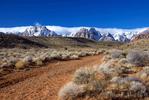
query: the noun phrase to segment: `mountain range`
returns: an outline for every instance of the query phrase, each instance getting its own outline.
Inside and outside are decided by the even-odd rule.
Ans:
[[[149,28],[148,28],[142,32],[139,33],[139,34],[132,38],[132,41],[134,41],[142,39],[149,39]]]
[[[130,29],[123,29],[111,28],[107,28],[85,27],[70,27],[52,26],[46,26],[36,25],[34,26],[17,27],[7,28],[0,28],[0,32],[2,32],[8,34],[14,34],[22,36],[33,36],[52,37],[62,36],[63,37],[80,37],[90,39],[97,41],[113,41],[128,42],[133,39],[141,33],[144,32],[144,33],[147,32],[148,28],[144,28]]]

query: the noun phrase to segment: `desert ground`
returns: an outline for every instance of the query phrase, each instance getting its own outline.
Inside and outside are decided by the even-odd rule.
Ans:
[[[81,38],[50,38],[51,40],[43,38],[33,38],[32,45],[30,45],[30,38],[23,40],[14,38],[14,44],[2,42],[0,52],[0,96],[1,100],[148,100],[149,94],[149,66],[149,54],[147,44],[148,46],[148,41],[144,41],[140,40],[136,42],[126,43],[125,44],[116,42],[97,42]],[[6,39],[9,41],[9,38]]]

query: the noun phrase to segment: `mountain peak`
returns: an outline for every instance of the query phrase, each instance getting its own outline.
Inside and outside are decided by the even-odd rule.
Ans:
[[[147,28],[128,29],[109,28],[105,28],[89,27],[69,27],[53,26],[43,26],[39,24],[38,24],[34,26],[24,26],[20,27],[4,28],[0,28],[0,32],[2,32],[8,34],[12,33],[13,34],[25,36],[46,36],[44,37],[52,36],[56,36],[73,37],[82,37],[98,41],[101,40],[102,37],[108,37],[108,39],[114,40],[123,42],[128,41],[133,39],[131,38],[137,35],[143,31],[147,29]],[[146,30],[145,32],[147,32]]]
[[[21,35],[26,36],[57,36],[57,34],[53,31],[49,30],[46,26],[36,25],[34,26],[32,26],[28,28],[22,33],[21,34]]]
[[[136,41],[142,39],[149,39],[149,28],[147,28],[147,29],[141,32],[137,35],[132,38],[132,41]]]

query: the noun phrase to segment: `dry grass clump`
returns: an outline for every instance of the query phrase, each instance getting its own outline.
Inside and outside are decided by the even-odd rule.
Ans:
[[[121,58],[118,63],[122,65],[124,65],[129,64],[126,58]]]
[[[33,68],[45,65],[46,64],[51,61],[56,60],[60,61],[75,60],[80,59],[80,57],[89,56],[97,54],[102,52],[101,50],[89,49],[65,49],[67,50],[61,49],[49,49],[51,48],[45,49],[36,48],[30,49],[20,49],[15,48],[11,49],[0,49],[0,59],[1,59],[0,63],[0,67],[2,68],[6,68],[10,70],[15,71],[15,69],[20,69],[20,70],[28,67],[31,68]]]
[[[129,100],[133,99],[133,100],[146,97],[148,94],[147,92],[147,88],[145,84],[138,79],[134,77],[113,77],[109,84],[101,95],[105,98],[109,100],[113,100],[114,99],[118,100],[125,99]]]
[[[107,50],[101,49],[100,49],[96,51],[96,54],[105,54],[103,53]]]
[[[149,53],[147,51],[143,52],[140,55],[140,52],[133,52],[133,53],[129,50],[128,55],[122,51],[117,52],[113,54],[115,55],[107,54],[106,54],[102,60],[103,62],[100,66],[93,68],[95,67],[89,68],[82,68],[76,71],[71,82],[76,85],[79,86],[83,87],[83,92],[79,92],[75,93],[76,95],[71,96],[66,93],[63,92],[65,96],[69,96],[69,99],[66,98],[61,100],[75,100],[79,99],[79,100],[83,99],[83,100],[87,98],[87,100],[113,100],[142,100],[147,97],[149,96],[149,67],[137,67],[139,66],[143,66],[148,64],[148,55]],[[59,94],[60,99],[64,97]]]
[[[99,94],[101,92],[104,85],[104,83],[103,85],[104,81],[102,82],[98,77],[97,73],[98,74],[94,69],[89,68],[81,68],[75,72],[73,78],[73,80],[71,82],[67,84],[62,88],[61,89],[59,92],[58,97],[59,95],[60,100],[74,100],[78,98],[88,96],[92,96],[94,94]],[[70,93],[72,94],[74,95],[70,95]],[[72,84],[73,82],[73,86]]]
[[[74,74],[73,77],[73,81],[77,84],[87,84],[92,81],[96,80],[95,77],[96,77],[96,73],[93,69],[89,68],[82,68],[78,69]]]
[[[11,66],[12,64],[9,62],[3,62],[0,66],[0,68],[7,68]]]
[[[97,70],[99,71],[97,72],[103,73],[108,77],[106,78],[110,78],[110,77],[122,75],[129,72],[129,68],[126,66],[121,65],[123,64],[119,64],[119,60],[114,60],[112,59],[108,61],[101,64]]]
[[[149,67],[147,67],[149,66],[145,67],[140,71],[136,73],[136,77],[137,77],[144,81],[145,82],[149,82]]]
[[[87,53],[85,52],[81,52],[77,55],[80,57],[84,57],[87,56]]]
[[[31,63],[33,62],[33,60],[32,56],[26,56],[23,60],[24,62]]]
[[[136,66],[144,66],[149,64],[149,53],[142,51],[131,51],[129,52],[128,53],[128,54],[126,58],[127,58],[128,62]]]
[[[41,59],[37,59],[35,62],[36,65],[38,66],[42,66],[43,65],[43,61]]]
[[[57,59],[62,60],[69,60],[69,54],[64,54],[60,55],[61,56]]]
[[[126,54],[121,50],[112,50],[110,53],[112,58],[114,59],[119,58],[125,58]]]
[[[19,61],[15,64],[15,68],[18,69],[22,69],[26,67],[27,65],[28,64],[24,61],[21,60]]]
[[[84,87],[83,85],[78,85],[73,82],[71,82],[67,83],[66,85],[63,85],[65,86],[61,88],[58,94],[59,98],[59,100],[73,100],[77,97],[82,95],[80,94],[83,94],[85,92]]]
[[[77,55],[72,55],[68,58],[71,60],[78,60],[79,58],[79,56]]]

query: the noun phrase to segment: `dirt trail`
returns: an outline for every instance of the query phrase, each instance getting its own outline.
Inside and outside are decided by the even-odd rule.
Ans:
[[[57,100],[57,94],[60,88],[66,83],[71,80],[71,77],[76,69],[87,66],[87,67],[91,67],[95,65],[97,65],[101,63],[101,60],[100,60],[102,56],[97,55],[95,56],[90,56],[82,58],[79,60],[64,61],[54,62],[47,65],[47,66],[34,69],[33,69],[29,71],[16,72],[3,77],[4,78],[0,79],[0,99],[3,100]]]

